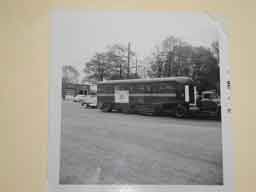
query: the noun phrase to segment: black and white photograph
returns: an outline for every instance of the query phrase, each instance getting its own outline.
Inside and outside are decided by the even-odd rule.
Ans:
[[[224,111],[222,104],[227,100],[227,94],[223,92],[222,86],[230,87],[230,81],[226,84],[221,76],[221,36],[218,29],[207,15],[203,14],[171,12],[157,12],[72,11],[55,14],[53,20],[52,50],[53,64],[58,76],[49,80],[58,82],[58,86],[52,89],[56,94],[58,101],[49,103],[58,115],[53,115],[52,119],[58,116],[58,121],[53,128],[59,130],[57,142],[54,146],[58,152],[55,170],[58,184],[63,186],[78,185],[135,185],[224,186],[223,143],[223,114],[230,113],[232,108]]]

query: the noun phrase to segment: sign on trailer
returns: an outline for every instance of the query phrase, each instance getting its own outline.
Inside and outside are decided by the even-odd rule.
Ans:
[[[114,94],[115,98],[115,103],[129,103],[129,91],[127,90],[115,90],[115,96]]]

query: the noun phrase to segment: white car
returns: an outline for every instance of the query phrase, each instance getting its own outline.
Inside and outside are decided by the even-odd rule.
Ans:
[[[83,100],[86,96],[87,95],[82,95],[78,94],[80,95],[76,95],[73,100],[75,102],[82,102]]]
[[[69,101],[73,101],[74,100],[74,96],[72,95],[66,95],[65,98],[65,100]]]
[[[96,108],[97,106],[97,95],[95,95],[89,94],[91,95],[86,95],[83,99],[83,101],[81,101],[81,105],[84,106],[88,107],[87,108],[91,107],[92,108]]]

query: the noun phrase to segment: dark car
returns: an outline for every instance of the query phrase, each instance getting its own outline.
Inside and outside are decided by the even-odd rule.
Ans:
[[[210,114],[208,115],[220,117],[221,113],[220,97],[218,95],[215,90],[207,90],[202,92],[198,103],[198,107],[200,108],[200,112]]]

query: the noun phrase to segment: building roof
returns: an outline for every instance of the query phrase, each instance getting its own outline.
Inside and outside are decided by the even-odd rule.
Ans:
[[[78,88],[81,87],[79,88],[84,87],[89,87],[89,84],[83,84],[73,83],[65,82],[67,83],[63,83],[63,87],[68,88],[76,88],[74,87]]]
[[[142,79],[133,79],[117,80],[109,80],[101,82],[98,82],[98,84],[112,84],[129,83],[136,83],[157,82],[161,82],[172,81],[181,83],[185,83],[193,80],[189,77],[181,76],[177,76],[175,77],[170,77],[158,78]]]

